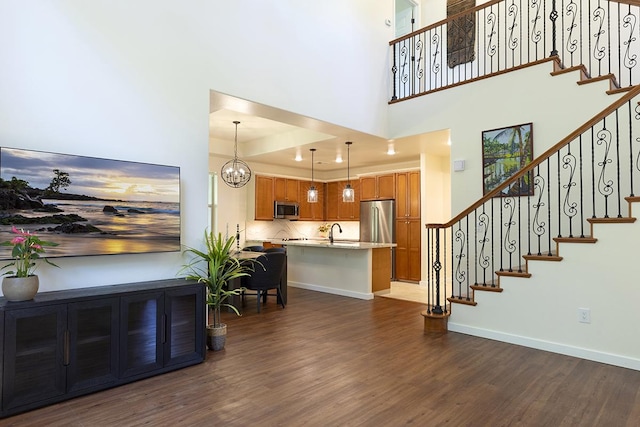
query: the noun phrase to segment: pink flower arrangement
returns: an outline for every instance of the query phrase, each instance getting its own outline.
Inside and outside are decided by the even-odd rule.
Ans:
[[[13,246],[11,257],[15,260],[1,268],[1,271],[11,266],[15,266],[15,271],[11,270],[5,272],[1,275],[8,275],[11,277],[27,277],[33,275],[37,267],[35,261],[41,259],[53,266],[59,267],[40,255],[45,252],[44,246],[58,246],[58,243],[44,241],[28,231],[19,230],[13,225],[11,232],[17,235],[11,240],[0,243],[3,246]]]

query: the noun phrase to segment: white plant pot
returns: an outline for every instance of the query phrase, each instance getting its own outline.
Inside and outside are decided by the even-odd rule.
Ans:
[[[25,301],[33,299],[37,293],[39,288],[39,279],[37,275],[33,275],[26,277],[4,277],[2,283],[2,289],[4,297],[9,301]]]

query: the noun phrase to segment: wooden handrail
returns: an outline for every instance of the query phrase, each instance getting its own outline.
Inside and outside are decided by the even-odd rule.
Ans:
[[[420,33],[425,32],[443,25],[448,22],[489,7],[502,2],[506,0],[491,0],[490,2],[484,3],[473,8],[456,14],[414,31],[408,34],[395,39],[389,42],[389,46],[415,36]],[[608,0],[613,3],[621,3],[636,6],[640,6],[640,0]]]
[[[399,42],[412,37],[420,33],[425,32],[440,26],[448,22],[486,8],[495,4],[497,4],[506,1],[504,0],[491,0],[490,2],[484,3],[473,8],[456,14],[417,30],[409,34],[400,37],[389,42],[389,46]],[[635,0],[627,0],[630,1],[637,1]]]
[[[555,145],[548,149],[541,155],[534,159],[517,173],[508,179],[477,201],[464,210],[452,219],[445,223],[433,223],[425,224],[425,228],[446,228],[450,227],[465,217],[488,201],[510,185],[514,183],[565,146],[592,127],[605,117],[612,113],[640,93],[640,86],[636,86],[623,96],[602,111],[597,114]]]

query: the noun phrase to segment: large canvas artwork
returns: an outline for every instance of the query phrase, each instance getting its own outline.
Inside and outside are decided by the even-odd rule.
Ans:
[[[180,251],[180,171],[179,167],[42,152],[1,147],[0,152],[0,241],[10,240],[13,236],[10,231],[13,226],[36,233],[44,240],[56,242],[60,245],[46,250],[47,257]],[[0,250],[0,259],[10,259],[10,248],[2,246]]]
[[[483,194],[487,194],[519,171],[532,161],[533,151],[533,138],[532,123],[528,123],[504,128],[490,130],[482,132],[483,168]],[[505,188],[499,195],[506,196],[514,196],[532,194],[533,189],[530,174],[525,174],[522,178]]]

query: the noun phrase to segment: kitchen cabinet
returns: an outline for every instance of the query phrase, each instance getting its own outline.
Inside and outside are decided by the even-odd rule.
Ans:
[[[326,221],[345,220],[359,220],[360,196],[359,181],[350,181],[350,183],[355,192],[354,202],[343,202],[342,197],[343,190],[347,184],[347,181],[336,181],[327,183],[326,216]]]
[[[4,298],[0,298],[0,341],[2,361],[2,394],[0,416],[6,416],[201,362],[205,353],[205,288],[200,284],[179,279],[41,293],[30,301],[8,303]]]
[[[395,199],[395,174],[385,174],[383,175],[360,177],[360,188],[361,192],[360,197],[361,200],[380,200]]]
[[[318,192],[318,201],[315,203],[311,203],[307,202],[307,193],[311,185],[311,181],[301,181],[299,187],[299,220],[310,220],[325,221],[325,184],[316,181],[314,184]]]
[[[397,280],[419,281],[421,277],[421,237],[420,196],[420,171],[410,171],[396,174],[396,268],[395,275]]]
[[[403,220],[396,220],[396,245],[395,253],[396,257],[395,268],[395,277],[397,280],[420,281],[421,277],[421,220],[417,219]]]
[[[255,220],[273,220],[274,208],[274,177],[256,175],[255,188]]]
[[[403,173],[396,173],[396,219],[420,219],[420,171],[411,171]]]
[[[274,177],[274,186],[273,193],[275,201],[280,201],[299,202],[299,185],[300,181],[293,179],[284,178],[278,177]]]

